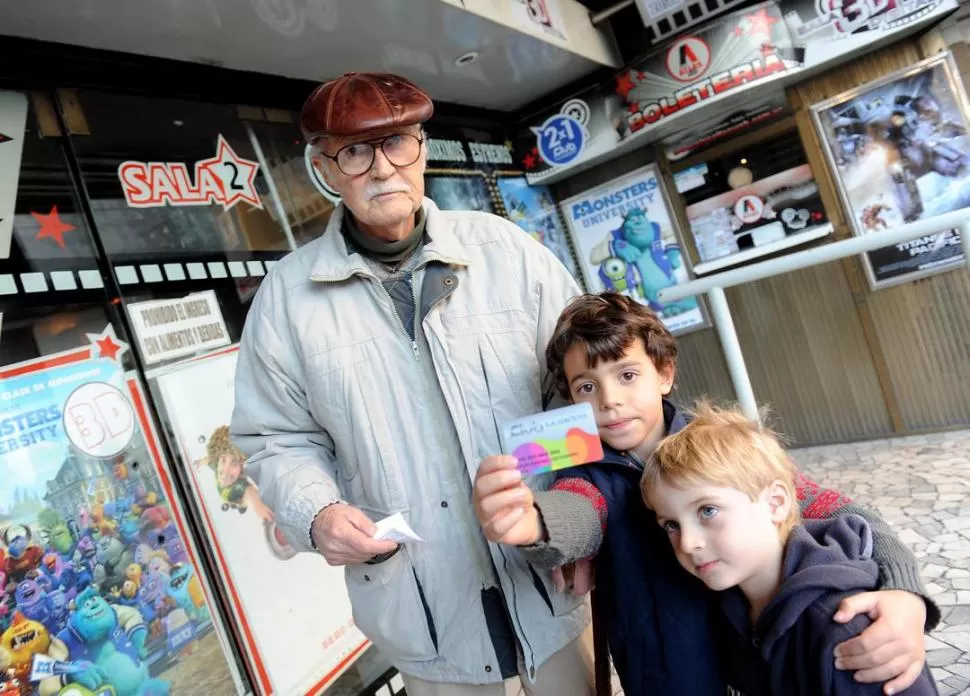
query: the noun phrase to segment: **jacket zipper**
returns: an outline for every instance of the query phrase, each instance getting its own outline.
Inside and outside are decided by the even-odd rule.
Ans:
[[[392,312],[397,320],[402,332],[404,336],[410,343],[414,357],[418,361],[420,361],[420,353],[417,341],[408,334],[406,327],[397,309],[395,302],[381,281],[377,281],[390,303]],[[412,294],[412,299],[414,303],[415,321],[415,333],[417,330],[417,322],[419,315],[417,301],[417,295],[414,282],[414,275],[412,271],[409,283]]]

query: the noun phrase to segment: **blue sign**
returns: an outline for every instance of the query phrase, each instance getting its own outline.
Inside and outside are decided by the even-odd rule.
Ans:
[[[538,152],[541,158],[550,166],[564,166],[574,161],[581,155],[586,143],[587,136],[585,127],[575,118],[562,114],[555,114],[547,119],[540,127],[531,129],[536,133]]]

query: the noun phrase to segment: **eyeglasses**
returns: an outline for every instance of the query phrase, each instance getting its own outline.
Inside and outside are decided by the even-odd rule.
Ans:
[[[345,176],[359,176],[369,171],[373,166],[376,155],[376,148],[380,147],[384,155],[393,166],[405,167],[415,163],[419,159],[424,138],[409,134],[393,134],[386,137],[350,144],[337,151],[334,156],[321,151],[323,156],[336,162],[338,168]]]

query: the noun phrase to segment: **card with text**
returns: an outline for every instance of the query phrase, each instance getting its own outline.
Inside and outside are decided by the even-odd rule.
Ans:
[[[604,457],[592,406],[586,402],[550,411],[531,415],[503,424],[501,430],[503,453],[517,457],[519,470],[528,475],[548,472],[598,461]]]

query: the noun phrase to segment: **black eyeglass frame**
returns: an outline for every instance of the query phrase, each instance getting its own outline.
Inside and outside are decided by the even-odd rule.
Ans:
[[[329,155],[321,149],[317,148],[318,152],[326,158],[334,161],[338,169],[346,176],[361,176],[370,171],[374,164],[376,157],[376,151],[378,146],[390,163],[396,167],[406,167],[412,165],[420,158],[422,146],[426,139],[426,134],[422,131],[420,136],[409,133],[394,133],[378,138],[350,143],[341,148],[333,155]],[[356,174],[350,174],[341,167],[338,158],[341,152],[347,149],[362,144],[369,144],[372,148],[371,160],[367,167],[362,171]],[[418,141],[418,153],[412,161],[405,164],[400,164],[393,161],[384,148],[385,142],[395,137],[406,137],[413,138]]]

